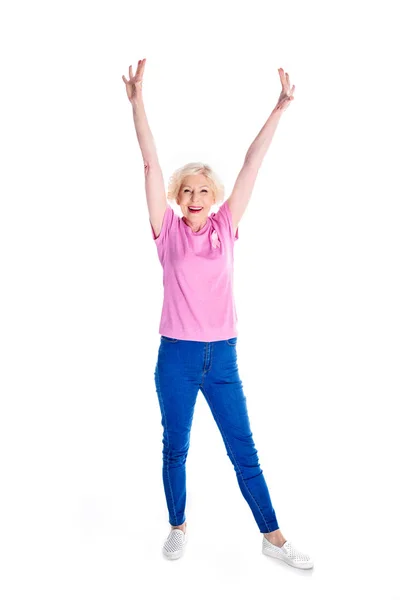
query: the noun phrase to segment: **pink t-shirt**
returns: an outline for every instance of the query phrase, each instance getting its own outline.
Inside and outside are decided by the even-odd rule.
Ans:
[[[238,238],[238,227],[235,234],[233,230],[232,216],[226,199],[217,212],[208,214],[207,223],[198,232],[194,232],[168,204],[164,217],[160,234],[157,238],[150,223],[153,238],[157,246],[158,256],[163,269],[164,297],[159,331],[161,335],[186,340],[209,342],[229,339],[237,336],[237,317],[233,291],[233,281],[234,243]]]

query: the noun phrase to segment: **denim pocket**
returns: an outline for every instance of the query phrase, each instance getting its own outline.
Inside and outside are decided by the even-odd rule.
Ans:
[[[164,341],[171,343],[175,343],[179,341],[178,340],[177,338],[173,338],[161,335],[161,340]]]
[[[236,346],[237,342],[237,337],[232,337],[234,338],[230,338],[226,340],[226,343],[231,346]]]

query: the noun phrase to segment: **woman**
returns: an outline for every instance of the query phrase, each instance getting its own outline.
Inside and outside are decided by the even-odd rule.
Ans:
[[[163,480],[171,528],[163,547],[164,556],[172,559],[181,557],[187,540],[185,511],[186,497],[186,463],[194,408],[199,389],[203,393],[221,433],[241,490],[263,535],[262,550],[264,554],[283,560],[291,566],[304,569],[314,567],[311,558],[299,551],[285,538],[280,530],[254,444],[247,411],[246,399],[237,366],[237,318],[233,292],[233,248],[238,236],[238,225],[249,201],[258,171],[281,116],[293,99],[294,85],[290,88],[289,75],[279,68],[282,90],[274,110],[249,149],[230,198],[223,202],[224,187],[210,167],[202,163],[190,163],[174,172],[169,182],[168,199],[176,202],[184,216],[179,217],[168,204],[155,146],[144,109],[142,87],[145,59],[139,60],[135,76],[129,66],[129,80],[122,76],[133,111],[134,123],[144,162],[146,195],[152,233],[163,269],[164,297],[159,332],[161,336],[155,373],[155,383],[162,416],[163,436]],[[219,204],[221,208],[209,216],[211,206]]]

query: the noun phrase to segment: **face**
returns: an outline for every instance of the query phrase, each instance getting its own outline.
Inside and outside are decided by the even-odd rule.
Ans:
[[[208,214],[212,206],[216,202],[208,179],[203,174],[186,176],[183,181],[177,198],[177,202],[181,209],[186,221],[193,226],[200,226],[206,222]],[[189,207],[195,207],[201,210],[191,211]]]

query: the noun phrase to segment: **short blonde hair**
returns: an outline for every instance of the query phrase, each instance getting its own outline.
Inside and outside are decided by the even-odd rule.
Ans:
[[[216,201],[216,204],[219,205],[223,203],[225,190],[223,185],[219,178],[209,165],[201,162],[191,162],[175,170],[169,179],[167,198],[176,203],[177,198],[182,184],[185,177],[189,175],[195,175],[202,174],[208,179]]]

